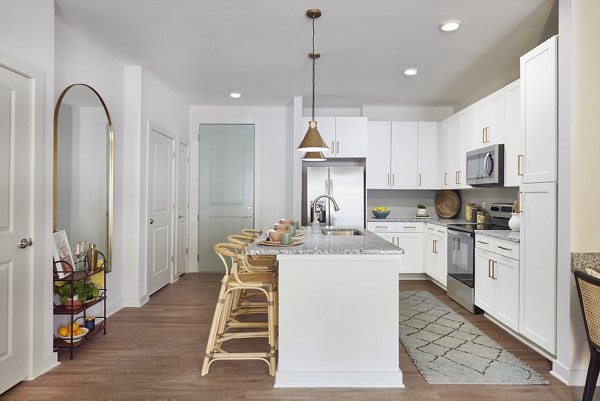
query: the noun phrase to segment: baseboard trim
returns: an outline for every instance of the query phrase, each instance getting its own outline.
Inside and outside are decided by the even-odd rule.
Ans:
[[[569,369],[564,365],[556,360],[554,359],[552,369],[550,372],[554,377],[566,385],[571,386],[584,386],[586,380],[587,374],[587,368],[583,369]]]
[[[34,372],[30,372],[30,375],[24,380],[30,381],[35,379],[45,373],[60,365],[60,363],[58,360],[58,352],[52,352],[41,360],[41,366],[39,371]]]
[[[146,304],[149,300],[149,295],[145,295],[139,298],[124,298],[121,302],[121,308],[124,307],[141,307]]]

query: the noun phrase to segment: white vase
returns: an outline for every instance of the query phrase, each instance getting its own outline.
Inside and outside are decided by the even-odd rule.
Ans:
[[[510,229],[514,231],[520,231],[520,221],[521,221],[520,217],[520,213],[512,213],[512,217],[509,220],[508,224]]]

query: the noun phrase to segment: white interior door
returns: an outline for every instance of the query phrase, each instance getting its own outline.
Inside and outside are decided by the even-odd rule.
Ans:
[[[170,282],[172,275],[172,264],[174,260],[172,248],[174,199],[173,200],[174,143],[173,137],[150,124],[149,146],[148,151],[148,212],[147,261],[148,283],[148,296]]]
[[[28,376],[29,345],[30,332],[28,323],[29,319],[30,247],[19,248],[22,239],[28,240],[31,235],[31,170],[32,86],[29,79],[0,66],[0,394]]]
[[[227,235],[239,234],[242,228],[252,228],[254,224],[254,171],[255,167],[254,154],[254,125],[224,125],[200,125],[199,152],[199,232],[198,265],[200,271],[223,271],[222,263],[215,254],[213,248],[216,243],[227,242]]]
[[[184,274],[187,270],[189,261],[188,240],[189,214],[189,144],[180,141],[178,145],[177,170],[177,222],[176,245],[176,277]]]

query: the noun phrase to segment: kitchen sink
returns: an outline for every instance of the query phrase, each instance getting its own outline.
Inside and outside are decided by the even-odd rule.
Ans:
[[[365,235],[363,234],[365,233],[360,230],[352,228],[343,228],[339,227],[337,228],[333,227],[335,228],[325,228],[321,229],[322,234],[331,236],[332,235],[341,235],[348,236]]]

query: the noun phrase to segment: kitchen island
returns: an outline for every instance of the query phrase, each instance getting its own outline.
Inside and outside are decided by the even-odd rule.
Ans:
[[[404,387],[399,362],[399,288],[398,284],[399,262],[404,251],[374,234],[360,228],[361,235],[335,235],[313,234],[308,226],[300,238],[303,243],[295,246],[275,247],[253,244],[246,251],[251,255],[276,255],[279,262],[279,322],[278,365],[274,387]]]

